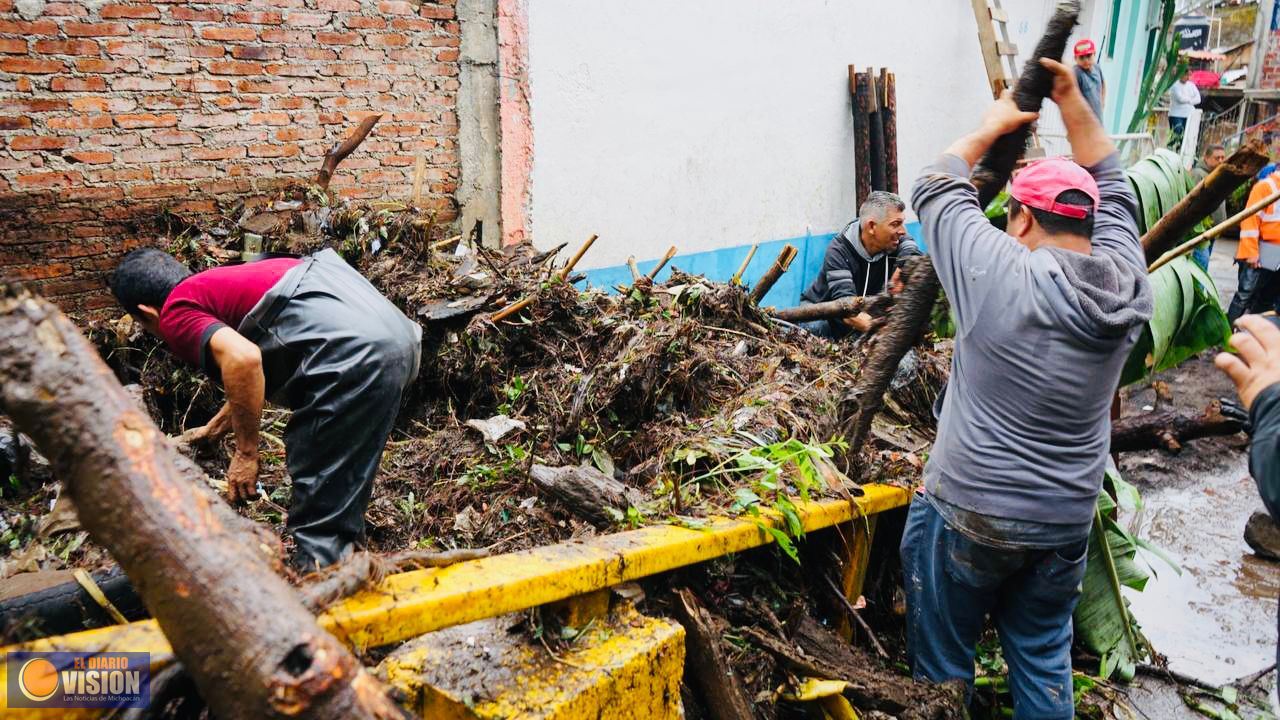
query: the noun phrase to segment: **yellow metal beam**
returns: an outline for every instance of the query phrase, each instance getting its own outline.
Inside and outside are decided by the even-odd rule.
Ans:
[[[465,562],[445,568],[419,570],[388,576],[378,587],[338,603],[318,618],[320,625],[359,650],[400,642],[434,630],[535,607],[768,544],[773,540],[749,518],[711,518],[703,529],[661,525]],[[9,647],[3,651],[39,650],[152,652],[154,658],[170,658],[173,652],[153,619],[136,623],[77,633]],[[909,504],[910,490],[887,485],[864,485],[864,494],[851,500],[826,500],[798,504],[799,515],[806,533]],[[0,708],[7,683],[0,665]],[[93,715],[71,715],[68,710],[48,717],[97,717]],[[778,524],[780,518],[766,514],[763,521]]]

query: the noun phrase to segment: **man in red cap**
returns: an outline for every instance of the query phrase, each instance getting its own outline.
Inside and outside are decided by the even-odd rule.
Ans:
[[[1096,50],[1094,42],[1087,38],[1081,40],[1074,45],[1074,52],[1076,63],[1074,68],[1075,78],[1082,94],[1097,117],[1101,119],[1106,93],[1106,84],[1101,70],[1095,62]]]
[[[979,129],[955,141],[914,186],[913,203],[936,271],[949,300],[957,329],[949,386],[934,408],[940,424],[924,473],[925,491],[912,502],[901,546],[907,604],[908,649],[915,677],[940,682],[960,678],[973,687],[975,647],[989,615],[998,630],[1009,670],[1015,718],[1072,719],[1071,617],[1079,596],[1092,520],[1109,450],[1111,401],[1123,366],[1153,308],[1137,223],[1138,205],[1107,134],[1065,64],[1045,59],[1040,62],[1054,74],[1052,97],[1061,112],[1075,162],[1057,157],[1032,163],[1013,177],[1006,233],[989,224],[969,179],[972,168],[997,138],[1038,117],[1018,110],[1007,93],[988,113]]]

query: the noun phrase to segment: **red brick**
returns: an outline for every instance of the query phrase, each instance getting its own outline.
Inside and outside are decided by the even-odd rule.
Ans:
[[[435,22],[431,20],[419,18],[408,18],[398,17],[391,20],[391,28],[395,30],[429,31],[435,28]]]
[[[277,60],[282,58],[284,54],[283,48],[271,46],[267,47],[261,46],[237,46],[232,48],[232,56],[237,59],[256,60]]]
[[[300,140],[317,140],[324,139],[326,135],[325,131],[321,128],[316,128],[286,127],[276,131],[274,134],[275,139],[282,142],[290,142]]]
[[[282,17],[280,13],[268,12],[234,12],[228,20],[233,23],[253,24],[262,25],[278,25],[282,23]]]
[[[60,195],[71,200],[99,200],[103,201],[112,200],[117,200],[123,198],[123,191],[118,187],[72,187],[61,191]]]
[[[177,5],[170,10],[171,17],[176,20],[194,22],[220,22],[223,18],[223,14],[220,10],[214,9],[194,9],[181,5]]]
[[[185,93],[176,95],[149,95],[142,98],[142,106],[148,110],[162,110],[191,109],[200,107],[200,100]]]
[[[285,18],[284,22],[286,26],[297,27],[321,27],[329,24],[333,16],[328,13],[308,13],[290,12]]]
[[[41,54],[95,56],[99,54],[100,50],[99,44],[92,40],[39,40],[34,43],[34,52]]]
[[[111,163],[114,159],[113,153],[104,151],[94,151],[82,150],[68,153],[64,153],[64,157],[76,162],[88,164],[102,164]]]
[[[185,78],[179,80],[176,84],[177,89],[188,92],[201,93],[214,93],[229,92],[233,86],[229,80],[195,78],[191,79]]]
[[[272,100],[271,107],[278,109],[301,109],[310,105],[308,101],[302,98],[294,97],[277,97]]]
[[[49,74],[62,72],[66,70],[66,66],[63,62],[55,60],[20,57],[0,59],[0,71],[27,74]]]
[[[340,50],[339,56],[341,60],[351,62],[365,62],[378,63],[385,62],[387,58],[386,50],[376,50],[360,47],[345,47]]]
[[[149,58],[146,62],[146,66],[149,71],[154,73],[174,75],[181,74],[188,74],[196,71],[199,67],[199,62],[192,60],[168,60],[160,58]]]
[[[308,31],[289,30],[277,29],[264,29],[260,36],[263,42],[272,43],[281,43],[299,45],[304,44],[308,44],[314,41],[313,35]]]
[[[6,109],[24,112],[47,112],[69,109],[69,104],[66,100],[43,98],[26,98],[0,95],[0,109]]]
[[[359,15],[347,17],[344,21],[346,27],[358,29],[384,29],[387,24],[383,19]]]
[[[78,58],[75,62],[78,71],[86,73],[92,73],[109,74],[124,71],[134,71],[139,67],[136,59],[128,58],[106,60],[99,58]]]
[[[0,20],[0,34],[8,34],[28,36],[32,35],[49,36],[59,36],[58,24],[52,20],[44,19],[32,22],[5,20]]]
[[[217,75],[258,75],[263,73],[264,69],[261,63],[251,62],[227,61],[211,62],[209,65],[209,73]]]
[[[28,50],[27,42],[23,39],[9,38],[0,38],[0,53],[17,54],[25,54]]]
[[[244,93],[284,93],[289,91],[289,86],[285,83],[274,81],[258,81],[240,80],[236,86],[238,91]]]
[[[43,13],[44,17],[85,17],[89,14],[88,10],[83,4],[74,2],[50,2],[44,6]]]
[[[309,47],[304,46],[302,47],[289,47],[286,54],[291,58],[298,58],[310,60],[337,60],[337,53],[329,48]]]
[[[182,153],[179,148],[142,148],[121,153],[121,160],[126,163],[147,164],[153,164],[177,161],[181,159]]]
[[[173,86],[173,81],[168,78],[148,78],[132,76],[113,79],[111,84],[113,90],[146,91],[150,92],[170,90]]]
[[[226,56],[226,48],[220,45],[188,45],[186,48],[188,56],[199,58],[221,58]]]
[[[421,17],[436,19],[444,19],[448,20],[455,18],[455,12],[453,8],[449,7],[430,6],[425,4],[418,10]]]
[[[142,42],[129,40],[131,41],[108,41],[106,48],[107,53],[111,55],[116,55],[138,57],[144,56],[148,54],[149,48],[148,44]]]
[[[166,130],[151,134],[151,139],[154,143],[162,145],[181,145],[198,144],[202,142],[200,136],[193,132],[174,130]]]
[[[74,273],[71,265],[64,263],[45,263],[41,265],[23,268],[9,268],[6,272],[12,272],[18,280],[34,280],[66,276]],[[68,184],[64,182],[58,182],[51,185],[37,185],[27,184],[26,187],[56,187]],[[32,176],[19,176],[17,185],[24,186],[23,178]]]
[[[79,184],[83,178],[79,172],[45,172],[21,175],[17,176],[17,185],[27,188],[48,188]]]
[[[0,131],[17,130],[31,128],[32,122],[30,118],[22,116],[0,116]]]
[[[243,147],[228,147],[224,148],[193,148],[188,154],[189,158],[193,160],[223,160],[241,158],[245,157],[247,150]]]
[[[176,126],[178,118],[174,114],[158,115],[146,113],[142,114],[133,114],[115,115],[114,120],[119,127],[129,129],[145,128],[168,127]]]
[[[194,29],[189,25],[168,25],[157,23],[142,23],[133,26],[135,33],[148,37],[169,38],[191,38],[194,34]]]
[[[59,76],[52,79],[50,83],[50,90],[56,92],[101,92],[107,89],[106,79],[99,77],[76,78]]]
[[[145,185],[133,186],[128,189],[129,196],[140,199],[146,199],[172,197],[186,193],[190,190],[186,185],[180,184],[159,184],[155,185]]]
[[[269,74],[291,77],[316,77],[319,71],[314,67],[308,64],[280,63],[267,65],[266,70]]]
[[[154,19],[160,17],[159,9],[151,5],[106,5],[101,8],[100,15],[103,19],[117,19],[121,18],[134,19]]]
[[[207,40],[231,42],[242,42],[253,41],[257,39],[257,31],[251,28],[235,27],[211,27],[201,30],[201,37]]]
[[[254,96],[236,97],[238,96],[220,96],[214,99],[214,104],[221,109],[225,110],[244,109],[253,109],[261,106],[261,98]]]
[[[356,33],[350,32],[343,32],[321,31],[316,33],[315,38],[316,42],[328,45],[355,45],[359,43],[360,36]]]
[[[267,145],[253,145],[247,148],[249,157],[263,157],[268,158],[291,157],[299,155],[299,147],[294,144],[272,145]]]
[[[110,108],[110,103],[107,98],[99,97],[82,97],[71,99],[71,108],[80,112],[105,112]]]
[[[63,33],[71,37],[97,37],[126,36],[131,34],[128,26],[122,23],[90,23],[68,22],[63,24]]]
[[[393,33],[394,34],[372,34],[365,36],[366,44],[370,47],[404,47],[408,45],[410,40],[406,35]]]
[[[231,113],[207,114],[189,113],[182,116],[181,123],[183,127],[203,128],[216,127],[224,127],[238,125],[241,119],[237,114]]]
[[[142,143],[141,135],[138,133],[117,133],[113,132],[110,134],[94,134],[87,137],[85,142],[95,146],[120,147],[139,147]]]
[[[29,93],[34,91],[34,84],[30,77],[22,76],[24,77],[19,77],[15,83],[15,88],[18,92],[25,93]]]
[[[70,130],[89,129],[102,129],[112,127],[111,116],[103,114],[86,114],[67,117],[57,117],[49,118],[45,121],[47,126],[52,129],[66,129]]]
[[[290,123],[290,114],[281,112],[271,113],[260,112],[251,114],[249,120],[249,124],[278,125],[286,125]]]
[[[335,12],[361,12],[361,7],[358,0],[319,0],[317,7],[321,10]]]
[[[363,77],[368,75],[368,70],[364,64],[330,64],[323,67],[321,71],[321,75],[329,75],[343,77]]]

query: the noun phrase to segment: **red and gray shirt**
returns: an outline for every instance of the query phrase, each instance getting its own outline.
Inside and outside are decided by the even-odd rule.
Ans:
[[[159,314],[159,334],[168,347],[184,361],[216,376],[218,372],[206,350],[212,335],[222,327],[238,328],[243,319],[287,272],[302,261],[296,258],[278,258],[236,265],[214,268],[195,274],[183,280],[172,290]]]

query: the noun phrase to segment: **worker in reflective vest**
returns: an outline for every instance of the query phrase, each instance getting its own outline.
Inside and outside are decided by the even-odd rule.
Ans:
[[[1240,232],[1240,240],[1236,256],[1238,268],[1238,288],[1228,310],[1229,319],[1233,322],[1242,315],[1251,312],[1263,312],[1276,309],[1280,298],[1280,273],[1264,266],[1261,256],[1261,243],[1280,244],[1280,202],[1274,202],[1260,212],[1243,221]],[[1280,188],[1280,175],[1272,174],[1255,184],[1250,193],[1246,206],[1251,206],[1275,194]]]

